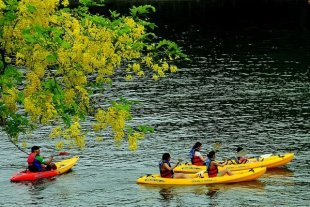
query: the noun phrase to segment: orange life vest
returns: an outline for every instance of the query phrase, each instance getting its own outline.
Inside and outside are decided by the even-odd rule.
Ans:
[[[218,167],[216,165],[212,165],[211,167],[212,160],[207,160],[210,161],[206,163],[208,163],[207,168],[208,176],[211,177],[216,177],[218,173]]]
[[[28,166],[33,166],[35,160],[36,154],[37,153],[32,153],[28,156],[27,163],[28,161]]]
[[[195,156],[195,154],[192,159],[192,163],[193,165],[202,166],[204,165],[204,160],[203,162],[199,156]]]
[[[166,161],[161,161],[159,164],[159,168],[161,177],[166,178],[172,178],[174,173],[172,170],[163,169],[162,167],[164,163],[167,163],[170,168],[171,166],[171,165],[169,161],[165,160]]]

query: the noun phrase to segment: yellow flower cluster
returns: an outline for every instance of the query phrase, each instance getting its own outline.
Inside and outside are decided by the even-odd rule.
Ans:
[[[35,96],[29,96],[25,97],[24,102],[24,107],[26,112],[28,113],[30,117],[32,122],[37,123],[48,124],[49,121],[55,118],[58,114],[52,102],[52,97],[48,95],[37,95]]]
[[[65,7],[69,5],[70,1],[69,3],[69,0],[63,0],[62,3],[64,7],[65,5]]]
[[[102,142],[104,138],[101,136],[97,136],[96,139],[97,142]]]
[[[138,141],[136,140],[143,139],[144,139],[144,134],[139,132],[134,132],[133,134],[128,137],[128,148],[133,151],[135,151],[138,147]]]
[[[30,116],[32,122],[36,123],[38,122],[38,118],[42,113],[42,112],[41,108],[37,106],[37,105],[32,97],[26,97],[24,100],[24,106],[25,110]]]
[[[16,64],[17,66],[21,66],[25,64],[25,58],[24,54],[17,52],[16,55]]]
[[[61,136],[62,134],[62,127],[60,126],[56,126],[58,127],[54,127],[51,131],[49,135],[49,138],[56,138]]]
[[[115,107],[111,106],[105,111],[102,109],[98,110],[95,116],[97,123],[93,124],[92,126],[95,132],[101,132],[99,131],[106,128],[110,125],[114,134],[114,140],[117,141],[121,141],[125,135],[124,128],[125,130],[125,121],[130,117],[130,113],[128,111],[124,110],[118,109]]]
[[[131,78],[133,78],[131,74],[127,74],[130,73],[132,71],[136,73],[139,77],[141,77],[145,75],[144,71],[141,69],[141,65],[138,63],[134,63],[132,64],[128,64],[127,67],[126,71],[127,73],[125,77],[125,79],[128,81],[133,79]]]
[[[89,107],[89,100],[90,100],[88,92],[86,89],[80,86],[76,86],[76,88],[81,98],[80,97],[80,101],[79,105],[81,110],[84,111],[88,109]]]
[[[6,7],[6,6],[3,0],[0,0],[0,10],[1,10],[5,9]],[[1,12],[2,12],[3,11],[1,11]]]
[[[63,135],[64,138],[69,139],[73,139],[75,143],[79,148],[84,148],[85,146],[85,142],[86,136],[83,132],[82,134],[80,123],[78,121],[74,121],[70,126],[68,129],[64,130]]]
[[[16,112],[17,109],[16,102],[18,98],[18,90],[15,88],[6,88],[6,86],[3,90],[2,99],[3,102],[11,111]],[[1,98],[0,100],[1,102]]]
[[[56,143],[55,146],[57,150],[63,149],[64,145],[64,142],[62,141],[60,141]]]
[[[23,149],[27,148],[27,144],[28,146],[27,141],[25,138],[22,142],[21,146],[23,147],[21,148],[25,148]]]
[[[73,104],[74,102],[74,100],[76,96],[76,94],[73,89],[65,89],[64,92],[64,100],[65,104],[69,106]]]
[[[28,97],[32,95],[41,90],[41,82],[37,75],[38,74],[36,74],[32,72],[28,72],[26,76],[26,85],[24,91],[25,97]]]
[[[51,103],[52,102],[46,102],[44,106],[44,113],[42,114],[41,123],[43,124],[47,124],[49,120],[51,120],[58,114],[55,108]]]

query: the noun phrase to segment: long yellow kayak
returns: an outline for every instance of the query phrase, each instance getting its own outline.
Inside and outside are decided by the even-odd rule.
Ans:
[[[260,167],[273,168],[279,167],[284,165],[291,161],[294,157],[294,153],[289,153],[285,154],[275,155],[269,154],[261,155],[260,157],[256,158],[250,158],[248,163],[242,164],[238,164],[234,161],[230,160],[228,164],[223,167],[219,167],[219,170],[222,170],[226,168],[232,171],[235,171],[248,169]],[[185,164],[181,164],[174,169],[174,172],[192,173],[196,173],[206,169],[206,166],[199,166],[193,165],[190,163],[183,163]]]
[[[260,167],[262,168],[257,168],[246,170],[235,171],[231,176],[227,175],[216,177],[209,178],[207,173],[204,173],[201,177],[196,174],[190,174],[188,175],[192,178],[162,178],[159,174],[145,175],[137,179],[137,183],[141,184],[160,185],[204,185],[208,184],[227,183],[233,183],[247,181],[255,180],[262,176],[266,171],[266,167]]]

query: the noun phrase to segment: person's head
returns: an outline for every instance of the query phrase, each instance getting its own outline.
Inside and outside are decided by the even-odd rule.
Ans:
[[[243,148],[239,146],[238,146],[236,151],[239,152],[243,150]]]
[[[202,144],[200,142],[196,142],[193,147],[193,149],[198,149],[198,151],[201,146],[202,148]]]
[[[168,153],[164,153],[162,157],[162,160],[169,160],[170,158],[170,154]]]
[[[31,153],[37,152],[35,153],[39,154],[40,150],[40,146],[33,146],[31,149]]]
[[[215,157],[215,151],[210,151],[207,156],[209,159],[214,159]]]

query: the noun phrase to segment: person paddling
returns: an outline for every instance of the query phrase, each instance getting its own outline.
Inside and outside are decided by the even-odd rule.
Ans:
[[[244,164],[249,162],[249,160],[244,156],[241,155],[244,153],[241,153],[245,150],[243,148],[239,146],[239,148],[238,146],[236,151],[237,153],[237,158],[238,164]]]
[[[230,175],[234,175],[233,174],[230,170],[226,169],[225,169],[221,171],[218,170],[218,166],[224,167],[227,163],[227,159],[224,163],[219,163],[215,161],[215,151],[210,151],[207,156],[208,158],[207,163],[206,161],[208,176],[211,177],[222,176],[226,174]]]
[[[49,159],[50,160],[45,161],[40,155],[40,147],[38,146],[33,146],[31,149],[31,153],[28,157],[27,161],[28,163],[28,167],[29,171],[33,172],[37,172],[53,170],[57,168],[55,164],[53,162],[52,164],[53,156],[52,154]]]
[[[190,155],[192,164],[195,165],[200,166],[205,165],[205,163],[208,158],[206,157],[204,158],[201,154],[202,144],[200,142],[196,142],[190,151]]]
[[[159,164],[159,168],[161,177],[166,178],[189,178],[189,176],[183,173],[174,173],[173,169],[180,163],[178,162],[174,165],[172,167],[170,163],[171,157],[169,153],[165,153],[162,155],[162,159]]]

